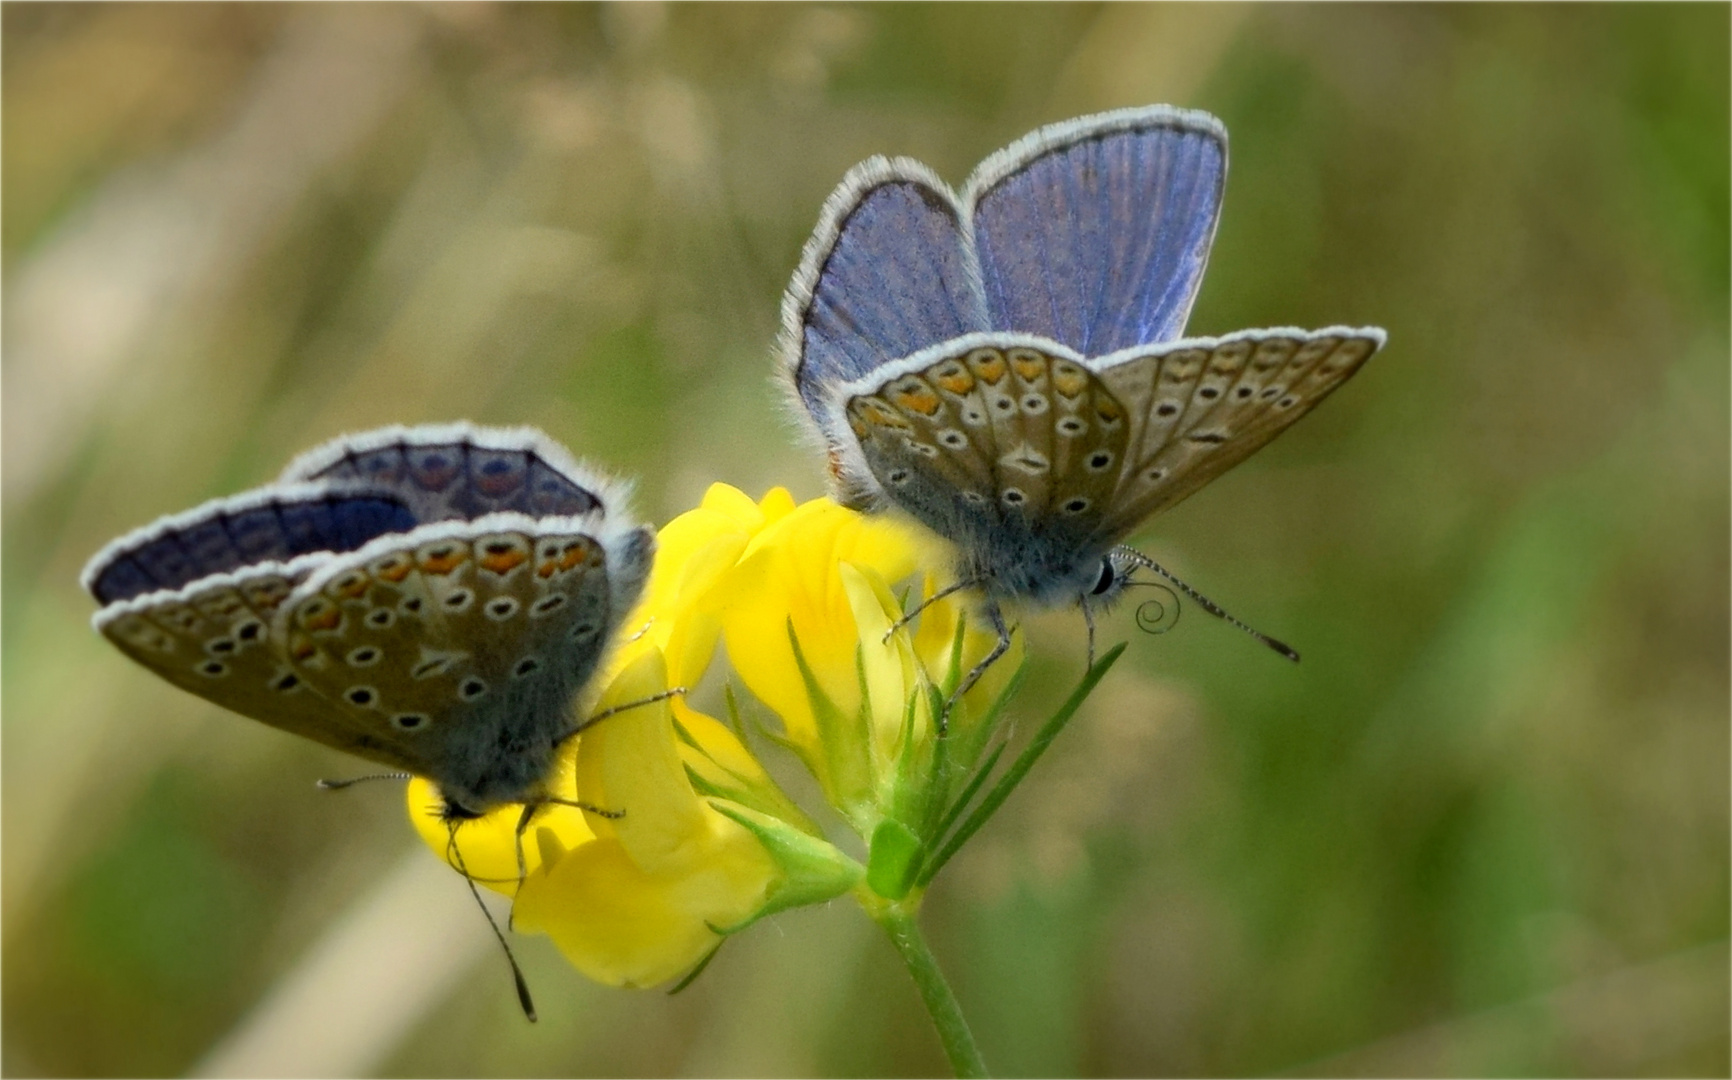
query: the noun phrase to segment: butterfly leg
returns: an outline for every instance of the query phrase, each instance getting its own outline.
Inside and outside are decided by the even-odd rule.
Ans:
[[[614,715],[634,709],[642,706],[685,694],[688,690],[684,687],[675,687],[638,700],[614,706],[592,715],[556,740],[557,745],[595,724]]]
[[[957,701],[976,684],[988,668],[1007,651],[1011,643],[1011,635],[997,603],[989,600],[984,609],[985,615],[998,636],[994,646],[984,658],[972,668],[959,683],[946,702],[938,724],[940,737],[945,734],[948,716]]]
[[[539,803],[525,803],[514,831],[514,842],[518,871],[518,886],[520,890],[527,877],[527,865],[523,842],[524,837],[534,813],[539,807]],[[508,918],[508,928],[511,923]]]
[[[917,604],[915,608],[894,621],[882,636],[886,643],[896,632],[907,625],[933,604],[957,592],[978,584],[978,579],[969,578],[960,580],[937,591]]]
[[[1087,630],[1087,653],[1088,669],[1093,670],[1095,659],[1095,648],[1096,628],[1092,610],[1084,596],[1080,605]]]

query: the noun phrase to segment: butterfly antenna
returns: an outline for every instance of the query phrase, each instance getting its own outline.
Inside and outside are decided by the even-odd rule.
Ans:
[[[457,822],[453,821],[448,825],[450,836],[448,851],[453,857],[470,890],[506,956],[511,969],[522,1010],[529,1021],[535,1022],[538,1018],[527,982],[508,943],[493,916],[482,898],[461,854],[460,848],[456,843]]]
[[[1288,645],[1261,632],[1233,617],[1218,605],[1143,554],[1127,547],[1118,547],[1115,552],[1134,564],[1148,568],[1163,577],[1204,610],[1254,637],[1276,652],[1296,663],[1300,661],[1300,654]]]
[[[316,782],[316,787],[322,790],[341,790],[361,783],[380,780],[409,780],[413,778],[412,774],[405,772],[391,772],[365,775],[351,778],[335,780],[329,779],[321,779]]]

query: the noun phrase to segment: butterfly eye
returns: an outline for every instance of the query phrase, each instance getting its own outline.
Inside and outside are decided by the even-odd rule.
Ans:
[[[1092,595],[1100,596],[1106,593],[1114,586],[1116,579],[1110,561],[1102,559],[1100,574],[1095,584],[1090,591]]]

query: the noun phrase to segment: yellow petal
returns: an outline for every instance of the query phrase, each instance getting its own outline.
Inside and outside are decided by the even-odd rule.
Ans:
[[[691,787],[677,749],[669,702],[663,698],[608,717],[583,732],[577,754],[578,785],[591,803],[622,814],[595,831],[616,837],[638,864],[653,873],[696,854],[686,849],[709,839],[705,811]],[[667,690],[666,667],[659,650],[645,652],[613,681],[597,706],[599,711],[649,699]]]
[[[518,854],[521,849],[524,861],[521,868],[532,872],[541,865],[541,849],[528,835],[518,836],[523,806],[509,803],[478,819],[459,822],[455,835],[441,813],[443,802],[434,783],[417,777],[408,784],[407,800],[411,821],[428,848],[460,872],[466,872],[477,883],[509,897],[517,892],[520,869]],[[594,838],[582,811],[559,805],[545,805],[538,810],[528,831],[549,829],[562,847],[574,848]],[[574,799],[568,762],[563,777],[556,775],[551,789]]]
[[[885,636],[902,611],[882,578],[870,570],[842,562],[838,569],[856,629],[857,662],[856,685],[863,672],[869,700],[876,748],[881,762],[888,757],[901,737],[909,694],[919,686],[906,633]]]
[[[785,489],[772,489],[760,505],[730,485],[713,484],[699,507],[678,516],[659,531],[657,558],[639,606],[624,624],[627,635],[637,635],[619,646],[611,671],[621,670],[646,648],[660,648],[669,663],[669,676],[675,685],[693,685],[704,675],[720,631],[719,621],[705,602],[719,579],[731,569],[749,540],[769,522],[785,515],[794,504]]]
[[[702,858],[675,871],[655,873],[644,870],[618,841],[600,840],[571,852],[525,884],[514,908],[515,924],[519,930],[548,933],[572,965],[591,978],[609,985],[647,987],[687,973],[722,941],[712,928],[744,923],[762,905],[776,869],[762,848],[745,830],[706,810],[716,824]]]
[[[892,582],[907,576],[914,568],[919,545],[908,529],[885,518],[866,518],[824,498],[800,505],[753,537],[738,565],[718,589],[723,629],[733,667],[754,694],[782,718],[788,736],[805,746],[815,745],[817,734],[810,702],[789,641],[790,623],[803,657],[823,690],[844,714],[852,714],[860,704],[854,654],[859,638],[847,592],[836,567],[846,561]]]

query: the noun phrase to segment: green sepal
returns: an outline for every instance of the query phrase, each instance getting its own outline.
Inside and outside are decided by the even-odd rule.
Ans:
[[[699,755],[713,772],[707,776],[689,761],[684,762],[686,774],[694,789],[701,796],[725,799],[790,822],[812,835],[822,837],[819,828],[800,808],[789,799],[766,773],[759,777],[741,775],[720,762],[689,732],[676,716],[673,721],[676,737]]]
[[[924,861],[926,850],[918,836],[899,821],[885,818],[874,830],[870,845],[865,881],[875,894],[894,901],[903,899],[912,887]]]
[[[869,703],[863,698],[860,711],[853,717],[846,716],[822,688],[805,657],[789,617],[787,631],[795,663],[807,693],[818,735],[819,753],[816,761],[806,757],[806,763],[824,788],[831,804],[850,818],[856,818],[861,808],[871,804],[872,782],[869,743]],[[862,669],[858,646],[856,652],[857,673]]]
[[[758,839],[781,871],[781,878],[770,886],[764,904],[745,920],[735,926],[715,929],[724,935],[738,932],[765,916],[790,908],[825,902],[851,890],[865,877],[865,868],[829,843],[808,834],[780,819],[723,800],[712,800],[708,803],[714,810],[745,828]]]

